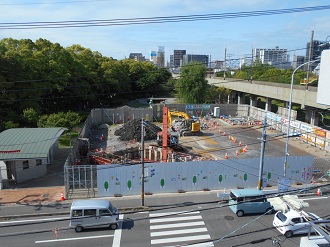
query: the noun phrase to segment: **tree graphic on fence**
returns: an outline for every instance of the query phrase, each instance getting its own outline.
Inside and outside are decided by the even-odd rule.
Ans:
[[[107,192],[109,188],[109,182],[108,181],[104,181],[104,188]]]
[[[128,180],[127,185],[128,189],[131,190],[132,186],[132,181],[130,180]]]

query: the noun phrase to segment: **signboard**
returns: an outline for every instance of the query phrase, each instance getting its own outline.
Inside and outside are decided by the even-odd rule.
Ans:
[[[285,192],[290,190],[290,179],[281,179],[278,186],[278,192],[281,193]]]
[[[186,109],[189,110],[207,110],[211,109],[211,105],[207,104],[194,104],[190,105],[186,105]]]

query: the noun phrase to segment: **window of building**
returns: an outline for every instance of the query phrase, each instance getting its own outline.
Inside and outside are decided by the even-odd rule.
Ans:
[[[23,170],[28,169],[29,169],[29,161],[28,160],[24,160],[23,163]]]
[[[36,162],[37,167],[38,165],[42,165],[42,160],[41,159],[37,159]]]

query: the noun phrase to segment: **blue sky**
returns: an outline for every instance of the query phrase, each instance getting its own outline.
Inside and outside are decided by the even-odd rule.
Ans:
[[[156,24],[73,28],[48,29],[10,30],[0,29],[0,39],[7,38],[21,39],[26,38],[34,41],[39,38],[43,38],[66,47],[75,44],[79,44],[94,51],[98,51],[105,56],[121,59],[128,57],[130,52],[140,52],[148,58],[151,50],[157,50],[159,46],[165,46],[166,60],[168,60],[174,49],[186,49],[188,54],[202,54],[211,55],[211,59],[223,60],[225,47],[230,58],[238,58],[251,53],[252,48],[273,48],[277,47],[290,50],[305,48],[314,29],[314,40],[325,40],[330,34],[330,10],[317,11],[277,15],[216,20]],[[0,0],[0,23],[17,22],[91,20],[167,16],[234,13],[238,12],[277,9],[311,7],[325,5],[330,5],[330,0],[233,0],[227,1],[213,0],[62,0]],[[290,59],[295,55],[305,55],[305,50],[290,52]]]

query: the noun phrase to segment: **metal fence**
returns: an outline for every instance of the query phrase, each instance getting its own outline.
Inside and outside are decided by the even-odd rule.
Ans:
[[[163,105],[159,104],[155,104],[150,108],[135,108],[126,106],[114,109],[93,109],[86,120],[78,139],[75,143],[70,156],[69,156],[65,166],[65,179],[66,193],[69,198],[75,197],[79,195],[83,197],[94,197],[97,193],[97,176],[96,167],[88,163],[88,160],[84,160],[84,166],[77,166],[77,160],[82,158],[82,154],[81,149],[85,142],[92,142],[96,139],[93,130],[105,124],[116,124],[125,123],[130,120],[143,118],[149,120],[150,122],[161,121],[162,117],[162,109]],[[169,109],[185,112],[191,115],[204,116],[214,111],[214,107],[220,108],[220,115],[231,116],[241,116],[262,121],[267,115],[267,120],[272,130],[284,133],[287,131],[287,122],[285,117],[259,108],[247,105],[227,104],[215,104],[207,105],[205,108],[197,106],[181,104],[168,104]],[[320,151],[328,150],[329,146],[326,132],[307,124],[295,120],[291,122],[290,133],[295,133],[299,131],[302,135],[299,140],[305,142],[310,145],[318,147]],[[313,167],[313,171],[325,174],[330,168],[330,158],[325,157],[323,158],[314,158]],[[320,136],[320,133],[325,136]]]

